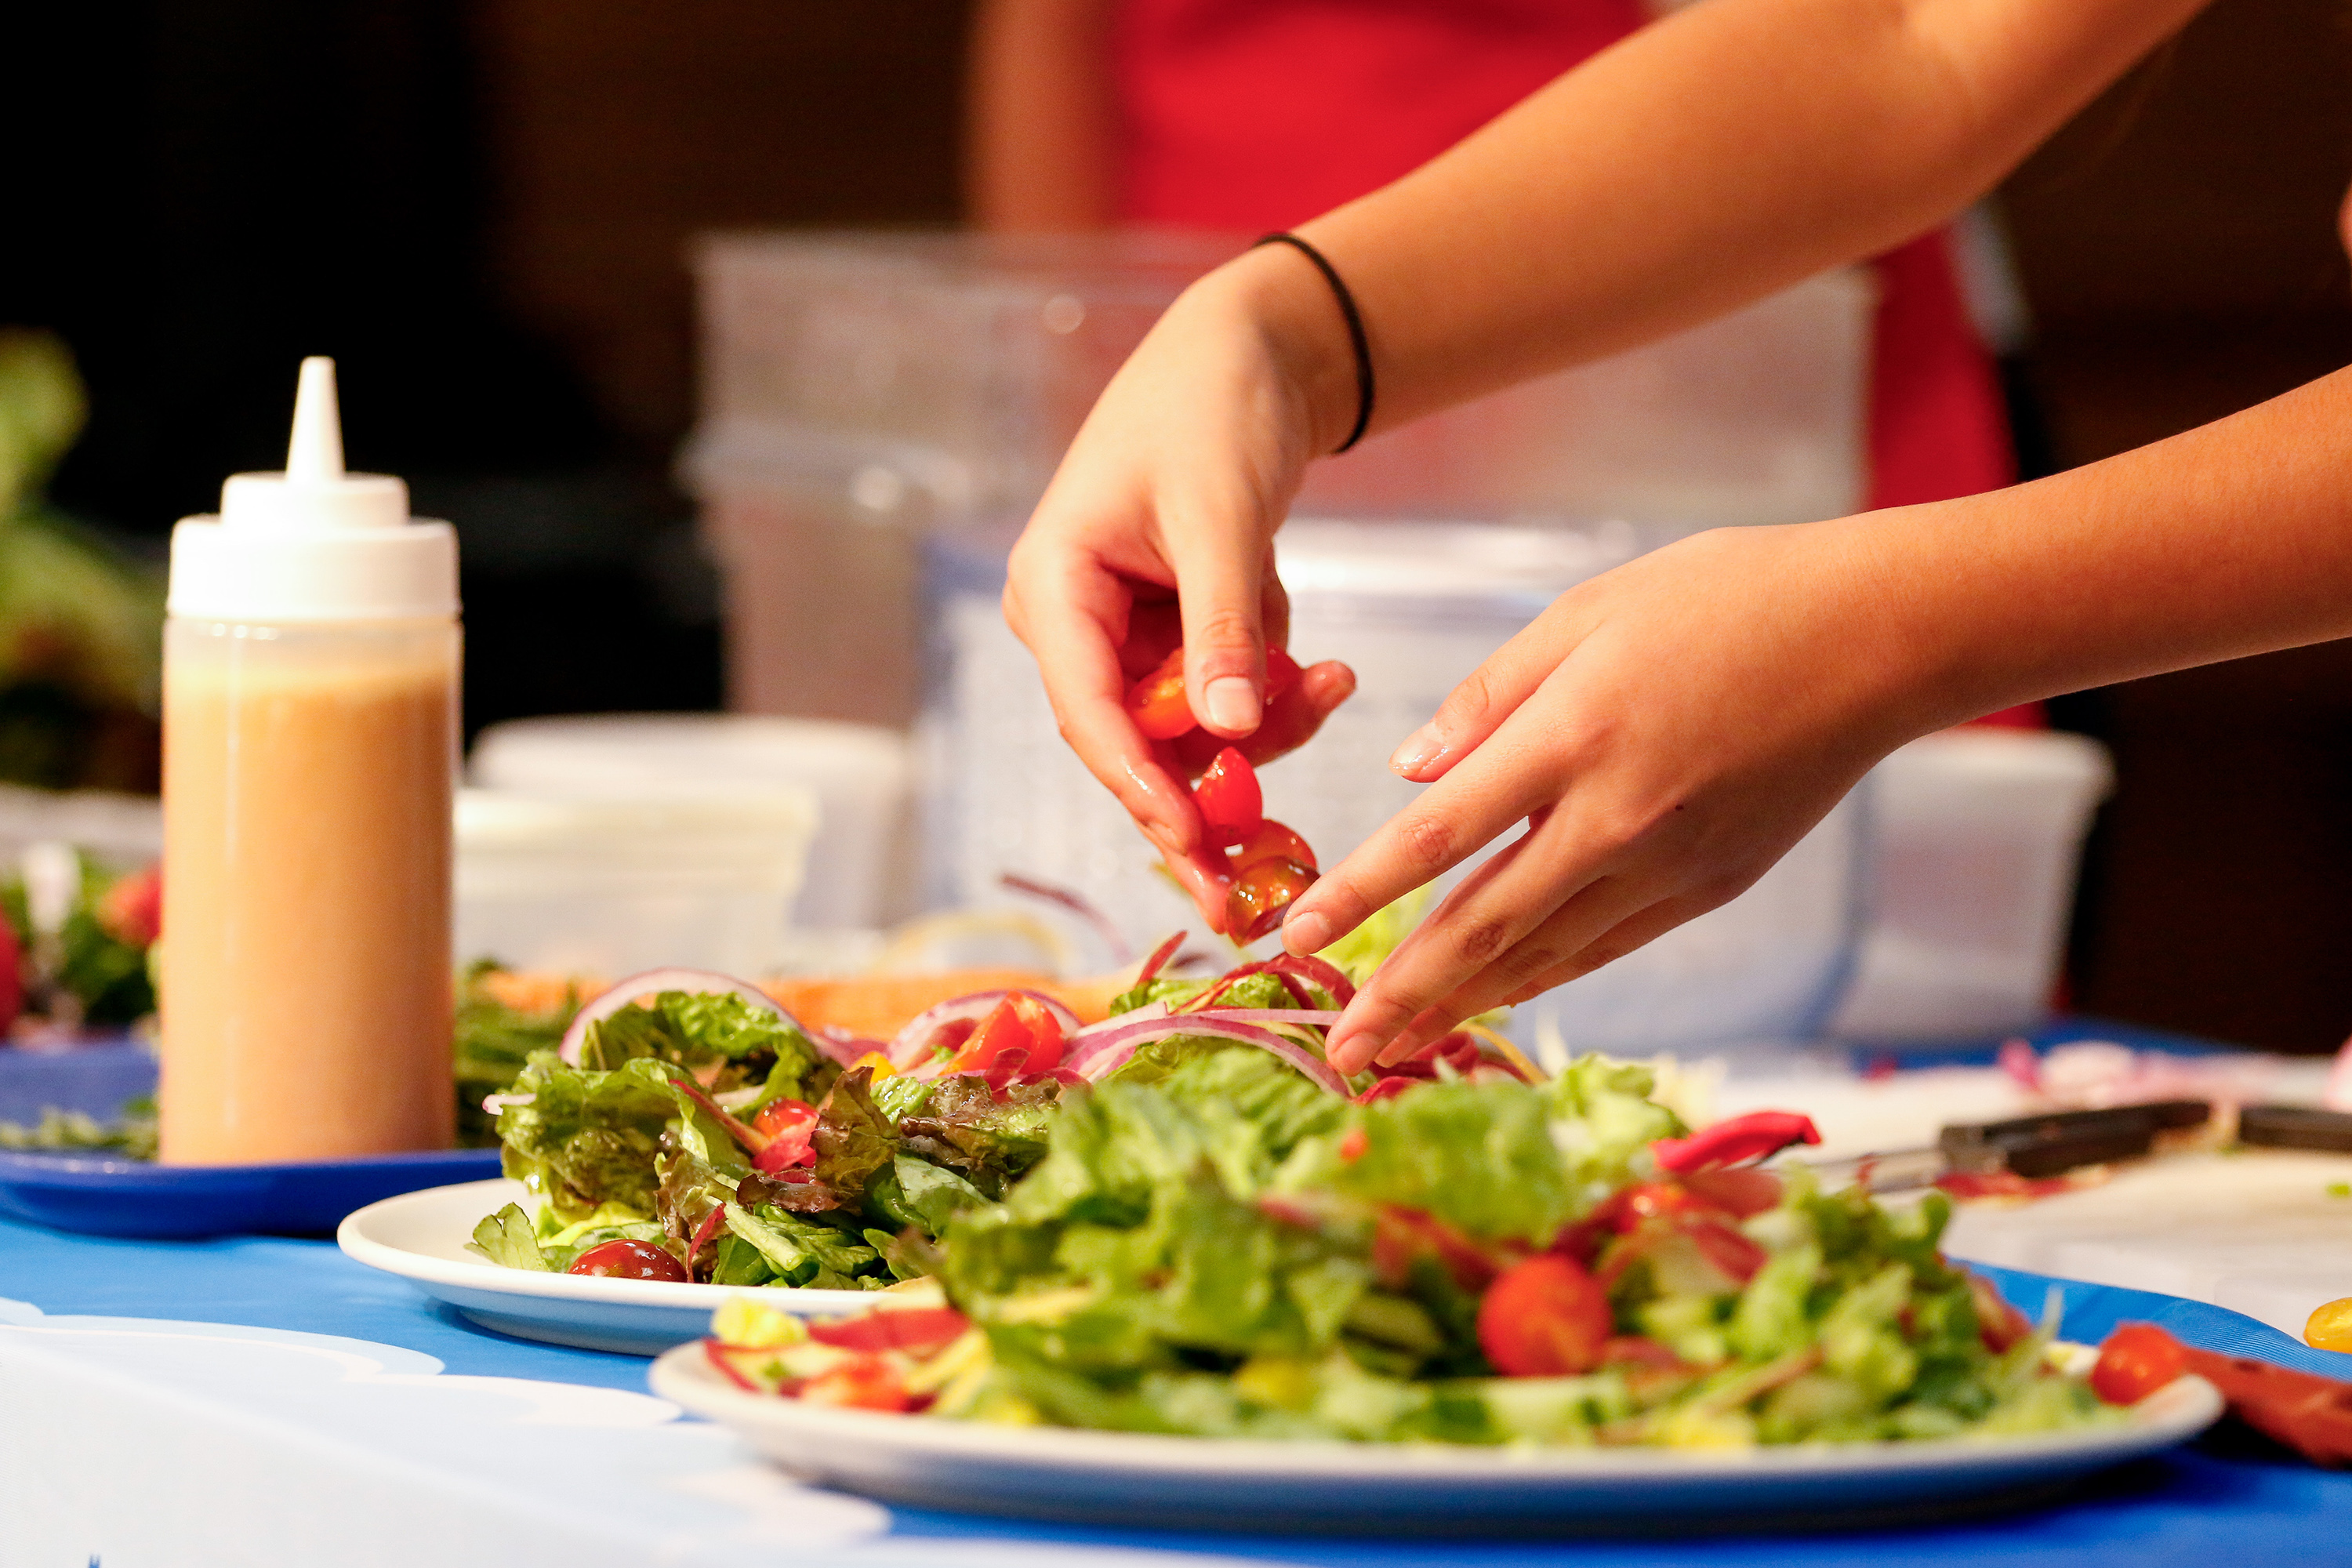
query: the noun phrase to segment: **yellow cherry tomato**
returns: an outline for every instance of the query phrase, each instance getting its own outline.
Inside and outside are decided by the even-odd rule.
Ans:
[[[2352,1297],[2326,1303],[2313,1312],[2306,1322],[2304,1338],[2310,1346],[2326,1350],[2352,1352]]]

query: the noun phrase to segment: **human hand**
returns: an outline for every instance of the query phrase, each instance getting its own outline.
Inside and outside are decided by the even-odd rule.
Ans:
[[[1432,723],[1401,745],[1391,766],[1430,789],[1300,897],[1285,924],[1285,946],[1297,954],[1319,951],[1388,902],[1450,868],[1523,819],[1528,830],[1470,875],[1382,964],[1330,1031],[1329,1059],[1342,1073],[1398,1062],[1481,1011],[1518,1002],[1597,968],[1741,892],[1812,826],[1885,751],[1945,721],[1936,668],[1924,653],[1900,560],[1866,519],[1787,528],[1723,530],[1685,540],[1568,592],[1453,693]]]
[[[1286,640],[1288,605],[1275,572],[1273,538],[1308,461],[1333,442],[1334,405],[1353,416],[1352,363],[1336,305],[1305,259],[1279,247],[1252,252],[1187,290],[1117,374],[1084,424],[1011,557],[1003,605],[1009,624],[1035,654],[1063,736],[1157,847],[1213,930],[1223,930],[1228,877],[1221,850],[1207,842],[1186,785],[1226,743],[1260,764],[1304,742],[1354,689],[1353,673],[1334,661],[1307,667],[1297,687],[1265,702],[1265,648]],[[1202,728],[1171,742],[1143,738],[1122,704],[1127,688],[1182,645],[1188,701]]]

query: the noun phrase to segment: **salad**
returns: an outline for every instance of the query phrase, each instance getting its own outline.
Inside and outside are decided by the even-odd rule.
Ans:
[[[1181,936],[1147,959],[1103,1021],[1088,1026],[1055,996],[1025,989],[990,990],[929,1006],[887,1041],[804,1026],[757,986],[721,975],[670,970],[624,981],[579,1011],[556,1047],[531,1051],[509,1089],[488,1096],[508,1173],[530,1189],[533,1209],[511,1204],[477,1226],[472,1249],[504,1267],[729,1285],[874,1289],[938,1272],[938,1240],[956,1215],[991,1210],[1048,1154],[1053,1117],[1067,1095],[1099,1083],[1149,1084],[1195,1060],[1243,1047],[1332,1103],[1446,1074],[1536,1076],[1509,1046],[1457,1035],[1417,1062],[1351,1086],[1323,1059],[1323,1032],[1354,992],[1346,973],[1322,960],[1283,957],[1210,977],[1180,978],[1165,971]]]
[[[2062,1370],[2052,1321],[2034,1326],[1937,1249],[1950,1206],[1939,1193],[1902,1209],[1752,1162],[1809,1131],[1803,1119],[1766,1113],[1693,1134],[1650,1096],[1650,1069],[1588,1056],[1549,1081],[1449,1067],[1389,1094],[1339,1096],[1268,1051],[1186,1048],[1156,1077],[1113,1078],[1065,1099],[1052,1120],[1045,1156],[997,1203],[958,1212],[940,1233],[937,1302],[813,1325],[746,1297],[721,1308],[705,1352],[740,1387],[817,1403],[974,1421],[1220,1436],[1698,1448],[2018,1434],[2111,1424],[2147,1380]]]

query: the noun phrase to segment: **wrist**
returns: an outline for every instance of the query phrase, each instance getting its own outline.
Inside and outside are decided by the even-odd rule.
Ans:
[[[1310,261],[1287,245],[1267,245],[1254,248],[1204,278],[1191,290],[1211,308],[1233,314],[1241,328],[1258,342],[1286,397],[1309,458],[1333,452],[1356,426],[1360,399],[1356,358],[1346,319],[1328,282]]]

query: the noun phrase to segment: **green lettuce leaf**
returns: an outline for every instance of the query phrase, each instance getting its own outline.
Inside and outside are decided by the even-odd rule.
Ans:
[[[924,1235],[937,1237],[954,1215],[969,1208],[986,1205],[991,1200],[961,1176],[908,1153],[898,1152],[888,1169],[879,1172],[869,1181],[866,1195],[868,1207],[900,1229],[914,1228]]]
[[[535,1271],[551,1271],[552,1266],[542,1254],[530,1219],[519,1205],[509,1204],[477,1224],[466,1249],[502,1267]]]
[[[779,1098],[808,1099],[821,1065],[831,1066],[805,1036],[773,1013],[734,993],[666,992],[620,1009],[587,1029],[581,1054],[583,1068],[611,1070],[632,1059],[649,1058],[696,1073],[714,1091],[727,1091],[755,1081],[762,1085],[758,1103]]]
[[[504,1171],[539,1194],[567,1224],[613,1202],[649,1214],[655,1210],[657,1177],[654,1163],[667,1126],[682,1116],[680,1098],[669,1082],[668,1069],[652,1059],[631,1060],[613,1071],[589,1071],[565,1066],[552,1051],[534,1052],[515,1088],[531,1100],[505,1107],[499,1119]]]
[[[989,1197],[1000,1196],[1008,1184],[1029,1171],[1045,1155],[1060,1086],[1051,1081],[1009,1085],[993,1092],[978,1075],[959,1075],[937,1081],[928,1101],[899,1122],[897,1131],[908,1151],[942,1168],[956,1171]]]
[[[817,1289],[863,1289],[854,1275],[880,1260],[877,1249],[832,1227],[771,1206],[756,1215],[731,1203],[725,1206],[725,1226],[731,1237],[752,1247],[766,1261],[780,1285]]]
[[[1673,1112],[1649,1100],[1655,1076],[1646,1066],[1614,1061],[1596,1053],[1579,1058],[1546,1086],[1554,1111],[1553,1133],[1566,1169],[1575,1218],[1639,1175],[1634,1166],[1654,1140],[1684,1135],[1688,1129]]]
[[[860,1198],[872,1176],[887,1167],[897,1152],[898,1130],[876,1105],[871,1094],[872,1068],[861,1067],[843,1075],[824,1102],[812,1140],[815,1153],[814,1177],[849,1201]]]
[[[1426,1212],[1475,1238],[1522,1240],[1538,1247],[1548,1245],[1576,1207],[1543,1099],[1518,1083],[1431,1083],[1353,1111],[1352,1131],[1362,1135],[1355,1158],[1340,1158],[1335,1139],[1319,1138],[1302,1151],[1299,1167],[1284,1173],[1284,1186],[1310,1185],[1370,1202]]]

